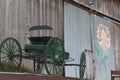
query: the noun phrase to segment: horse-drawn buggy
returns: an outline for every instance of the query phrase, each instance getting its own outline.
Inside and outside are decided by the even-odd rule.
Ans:
[[[61,72],[62,72],[64,66],[67,59],[68,61],[69,57],[69,53],[65,52],[64,47],[62,40],[58,37],[50,36],[42,36],[38,37],[37,35],[37,37],[29,35],[31,36],[29,37],[28,38],[30,42],[31,43],[27,44],[24,45],[24,49],[21,49],[20,43],[14,38],[10,37],[7,38],[2,41],[0,48],[0,60],[1,60],[0,62],[4,62],[15,67],[17,69],[19,69],[21,65],[22,61],[22,58],[33,60],[34,64],[34,73],[39,73],[39,75],[42,71],[43,67],[44,64],[46,70],[49,75],[56,75],[60,73]],[[37,25],[39,26],[34,26],[30,27],[29,32],[30,33],[31,31],[40,30],[51,30],[49,31],[53,30],[52,27],[45,25]],[[81,69],[81,71],[84,71],[85,67],[85,56],[83,55],[81,62],[81,64],[78,66],[84,66]]]
[[[11,37],[5,39],[1,44],[0,50],[1,56],[1,60],[2,62],[6,62],[10,65],[14,65],[12,66],[19,68],[21,64],[22,60],[22,58],[24,58],[34,60],[34,72],[37,73],[41,73],[41,72],[43,68],[43,64],[45,64],[45,67],[48,74],[52,75],[59,74],[63,68],[65,61],[66,60],[69,58],[69,53],[65,52],[64,49],[63,43],[60,38],[56,37],[49,36],[45,36],[37,37],[31,36],[27,38],[30,40],[30,44],[26,44],[24,47],[23,52],[22,50],[19,42],[15,39]],[[29,33],[34,30],[52,30],[52,27],[44,25],[40,25],[38,26],[34,26],[29,29]]]

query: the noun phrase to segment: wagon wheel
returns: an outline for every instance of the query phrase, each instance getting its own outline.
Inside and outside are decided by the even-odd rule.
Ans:
[[[38,58],[34,60],[34,73],[36,73],[41,74],[43,67],[43,60],[42,59],[38,59]]]
[[[51,38],[47,44],[46,47],[46,54],[50,57],[47,57],[45,65],[46,70],[49,75],[57,75],[61,73],[63,69],[65,57],[64,59],[64,52],[63,54],[64,50],[63,43],[62,42],[59,38],[55,37],[53,38]]]
[[[83,79],[85,71],[86,65],[86,58],[85,53],[84,51],[81,55],[80,61],[80,65],[79,72],[80,70],[79,74],[81,79]]]
[[[0,62],[6,63],[6,64],[10,66],[8,67],[14,67],[14,71],[16,71],[20,68],[22,60],[21,54],[22,56],[22,50],[19,43],[16,39],[10,37],[8,38],[7,38],[4,40],[3,41],[1,44],[0,49]]]

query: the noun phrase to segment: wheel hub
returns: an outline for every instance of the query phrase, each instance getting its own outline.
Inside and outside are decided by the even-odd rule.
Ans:
[[[58,59],[59,57],[59,55],[55,55],[55,59]]]
[[[10,61],[14,60],[13,59],[13,55],[14,56],[12,51],[11,50],[8,56]]]

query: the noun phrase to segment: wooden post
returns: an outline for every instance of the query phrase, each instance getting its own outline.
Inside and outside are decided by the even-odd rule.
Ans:
[[[120,78],[120,70],[112,70],[111,73],[111,80],[114,80],[114,78]]]
[[[86,60],[86,78],[92,80],[94,79],[94,72],[93,67],[94,69],[93,62],[93,52],[90,50],[85,50]]]

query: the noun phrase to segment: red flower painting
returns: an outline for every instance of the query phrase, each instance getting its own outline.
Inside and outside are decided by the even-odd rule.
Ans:
[[[110,48],[111,39],[110,38],[110,30],[109,32],[108,27],[104,26],[106,25],[100,24],[99,25],[97,29],[97,36],[99,44],[103,49],[107,49]]]

